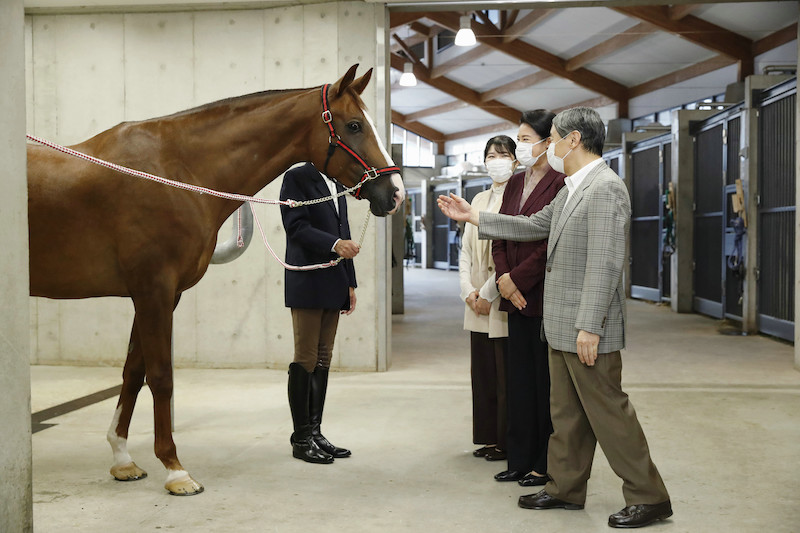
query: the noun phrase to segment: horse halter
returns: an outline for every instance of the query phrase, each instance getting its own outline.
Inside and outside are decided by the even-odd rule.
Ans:
[[[359,200],[361,188],[366,181],[388,174],[399,173],[400,169],[396,166],[377,168],[369,165],[352,149],[344,143],[336,133],[332,122],[333,117],[328,104],[328,91],[330,84],[326,84],[322,86],[321,92],[323,112],[322,113],[322,119],[329,129],[330,135],[326,161],[323,169],[323,173],[328,176],[327,167],[336,147],[340,147],[355,159],[364,169],[364,173],[353,194]]]

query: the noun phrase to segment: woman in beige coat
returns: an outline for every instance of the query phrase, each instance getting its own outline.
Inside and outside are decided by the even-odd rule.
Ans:
[[[505,460],[506,423],[505,362],[507,350],[507,313],[499,310],[500,297],[495,281],[491,241],[479,240],[476,228],[468,223],[463,236],[459,265],[461,298],[465,303],[464,329],[471,332],[471,368],[473,403],[473,442],[484,446],[472,452],[475,457],[483,457],[488,460]],[[481,211],[499,212],[506,184],[516,166],[514,156],[516,144],[509,136],[496,136],[488,141],[484,153],[484,160],[489,174],[493,181],[491,188],[476,195],[471,204]]]

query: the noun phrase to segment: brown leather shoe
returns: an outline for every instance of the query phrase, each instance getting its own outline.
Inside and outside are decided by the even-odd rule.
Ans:
[[[584,505],[571,503],[550,496],[545,490],[541,490],[539,493],[520,496],[518,503],[519,507],[527,509],[534,509],[539,510],[561,508],[569,510],[579,510],[584,508]]]
[[[670,501],[668,500],[658,504],[642,504],[629,506],[614,514],[610,515],[608,525],[614,528],[636,528],[646,526],[659,520],[669,518],[673,514]]]

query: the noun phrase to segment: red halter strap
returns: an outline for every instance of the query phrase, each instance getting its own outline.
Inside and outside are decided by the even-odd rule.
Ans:
[[[328,128],[330,136],[327,156],[323,170],[323,173],[327,175],[327,170],[328,164],[336,148],[340,147],[354,158],[364,169],[364,173],[358,185],[358,187],[353,194],[356,198],[360,198],[361,186],[368,180],[374,179],[382,175],[395,173],[399,173],[400,169],[396,166],[379,168],[374,167],[366,163],[357,153],[344,143],[336,133],[333,124],[333,117],[328,104],[328,91],[330,84],[324,84],[321,91],[323,112],[322,113],[322,121]]]

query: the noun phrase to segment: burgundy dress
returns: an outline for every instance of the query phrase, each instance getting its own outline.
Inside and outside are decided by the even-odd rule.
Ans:
[[[552,429],[550,417],[549,392],[550,387],[547,345],[540,337],[542,319],[544,276],[546,263],[547,241],[521,242],[494,240],[492,250],[497,279],[507,272],[527,301],[527,307],[519,311],[506,299],[501,300],[500,309],[508,312],[508,348],[506,366],[507,431],[506,447],[509,471],[525,474],[533,470],[540,474],[547,473],[547,445]],[[531,215],[549,204],[564,185],[565,175],[551,169],[537,184],[520,210],[520,205],[524,184],[524,173],[513,175],[505,190],[500,213],[511,215]]]

